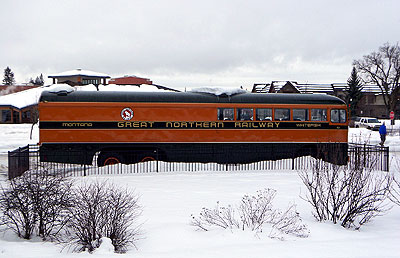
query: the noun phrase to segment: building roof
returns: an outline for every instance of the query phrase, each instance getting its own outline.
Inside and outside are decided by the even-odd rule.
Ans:
[[[262,83],[254,84],[252,92],[261,93],[275,93],[280,92],[283,87],[290,85],[300,93],[320,93],[333,94],[336,92],[345,91],[348,86],[347,83],[318,84],[298,83],[294,81],[273,81],[270,83]],[[381,91],[378,85],[363,85],[362,92],[367,93],[371,93],[376,95],[380,95]]]
[[[46,87],[44,86],[39,86],[41,87],[37,87],[30,89],[14,93],[6,95],[0,96],[0,105],[3,106],[10,106],[21,109],[29,106],[37,104],[39,99],[42,92]]]
[[[152,81],[150,79],[138,77],[136,76],[125,76],[123,77],[113,78],[109,80],[108,84],[126,85],[139,85],[146,84],[151,85],[152,83]]]
[[[14,93],[21,91],[39,87],[38,85],[0,85],[0,96],[9,94]]]
[[[95,72],[87,70],[80,69],[77,69],[73,70],[62,72],[61,73],[48,75],[48,78],[57,78],[64,77],[83,76],[87,77],[106,78],[110,78],[110,76],[106,74],[102,73]]]
[[[258,84],[254,84],[252,91],[252,93],[268,93],[270,90],[271,84],[267,83],[256,83]]]

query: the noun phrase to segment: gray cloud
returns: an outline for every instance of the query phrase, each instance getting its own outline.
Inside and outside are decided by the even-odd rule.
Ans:
[[[3,25],[0,29],[0,68],[11,66],[20,82],[38,74],[54,73],[77,68],[82,68],[115,75],[134,74],[150,78],[157,83],[180,87],[216,84],[221,85],[251,85],[256,82],[275,80],[291,80],[317,82],[344,82],[350,74],[352,60],[377,49],[381,45],[386,42],[396,43],[400,37],[398,11],[400,4],[397,0],[377,1],[364,0],[348,1],[320,1],[316,0],[302,1],[234,1],[179,1],[175,0],[163,1],[101,1],[97,0],[71,1],[17,1],[7,0],[2,2],[3,13],[0,20]]]

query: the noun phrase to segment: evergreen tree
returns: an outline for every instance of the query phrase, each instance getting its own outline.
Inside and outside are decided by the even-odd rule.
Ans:
[[[42,73],[41,74],[39,78],[40,86],[43,86],[44,84],[44,79]]]
[[[355,116],[358,103],[360,100],[362,96],[362,89],[363,87],[360,79],[358,76],[357,71],[355,67],[353,67],[351,74],[351,75],[347,81],[346,94],[347,92],[345,100],[350,110],[350,114],[351,116]]]
[[[11,85],[15,84],[14,74],[8,66],[7,67],[4,71],[4,76],[3,83],[6,85]]]
[[[32,78],[31,78],[29,82],[34,85],[41,86],[45,85],[44,84],[44,81],[42,73],[39,77],[38,75],[34,81]]]

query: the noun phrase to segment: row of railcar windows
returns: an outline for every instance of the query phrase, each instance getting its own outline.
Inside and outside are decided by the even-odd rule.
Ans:
[[[321,121],[327,121],[327,109],[292,109],[292,114],[290,113],[291,109],[287,108],[256,108],[255,111],[255,120],[258,121]],[[254,121],[254,108],[236,108],[236,120],[243,121]],[[232,121],[235,120],[235,115],[234,108],[218,108],[218,120]],[[331,122],[336,123],[346,123],[346,109],[331,109]],[[311,116],[308,116],[310,112]]]

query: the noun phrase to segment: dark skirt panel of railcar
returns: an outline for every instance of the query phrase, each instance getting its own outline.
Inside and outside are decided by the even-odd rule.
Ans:
[[[109,144],[43,144],[40,148],[40,161],[79,164],[85,164],[89,165],[93,164],[93,157],[96,152],[100,152],[98,163],[99,166],[107,165],[101,158],[102,153],[110,156],[114,156],[118,159],[118,163],[131,164],[151,160],[156,160],[170,162],[191,162],[229,164],[240,164],[256,162],[268,160],[275,160],[305,156],[310,156],[322,159],[331,163],[342,165],[347,163],[347,143],[253,143],[249,144],[239,143],[176,143],[172,144],[166,143],[138,144],[119,144],[111,143]]]

